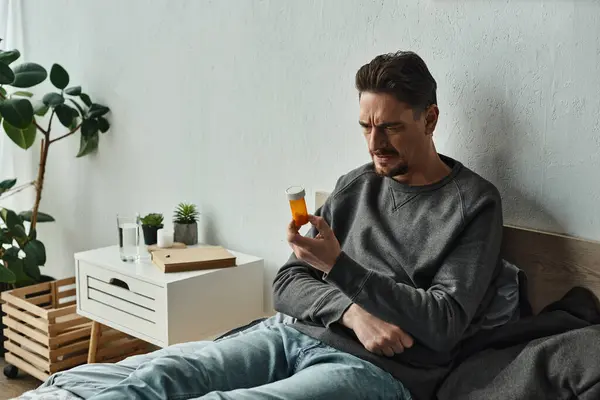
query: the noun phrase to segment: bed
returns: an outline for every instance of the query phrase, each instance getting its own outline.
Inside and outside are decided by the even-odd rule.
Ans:
[[[582,239],[510,226],[505,226],[501,256],[524,271],[527,277],[527,294],[533,313],[540,315],[486,337],[472,346],[472,351],[455,365],[435,392],[438,400],[473,399],[491,400],[498,399],[600,399],[600,311],[596,301],[600,293],[600,243]],[[53,385],[51,378],[38,389],[26,393],[19,399],[24,400],[42,399],[73,400],[81,398],[72,393]],[[244,329],[252,329],[257,325],[251,324],[228,334],[243,334]],[[322,193],[317,193],[315,206],[319,206],[327,195]],[[284,316],[277,315],[271,319],[259,323],[280,322]],[[178,347],[176,351],[185,351],[186,343]]]

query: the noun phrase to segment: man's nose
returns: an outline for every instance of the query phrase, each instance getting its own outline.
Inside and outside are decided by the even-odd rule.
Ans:
[[[373,151],[387,146],[387,137],[384,132],[380,128],[373,126],[371,129],[369,137],[369,148]]]

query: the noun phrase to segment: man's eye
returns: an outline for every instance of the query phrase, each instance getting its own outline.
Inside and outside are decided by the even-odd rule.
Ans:
[[[366,126],[362,126],[362,130],[365,135],[370,133],[371,131],[371,127]]]
[[[400,125],[396,126],[392,126],[388,127],[385,128],[386,133],[388,133],[390,134],[402,132],[404,130],[404,126]]]

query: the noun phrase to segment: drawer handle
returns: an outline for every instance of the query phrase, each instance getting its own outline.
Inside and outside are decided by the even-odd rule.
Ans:
[[[111,278],[109,282],[109,284],[120,287],[124,289],[129,290],[129,287],[127,283],[119,279],[115,278]]]

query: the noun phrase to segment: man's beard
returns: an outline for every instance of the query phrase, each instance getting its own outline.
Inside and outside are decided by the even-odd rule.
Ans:
[[[409,168],[407,164],[401,164],[397,166],[396,166],[389,171],[389,172],[385,174],[388,177],[392,178],[396,176],[408,174]]]
[[[389,171],[385,172],[380,169],[376,167],[376,171],[379,175],[388,177],[392,178],[396,176],[403,175],[407,174],[409,170],[409,167],[407,163],[401,160],[400,163],[389,170]],[[386,151],[378,152],[378,154],[385,155],[389,154],[390,155],[398,156],[399,154],[390,150]],[[376,155],[374,153],[373,157]]]

